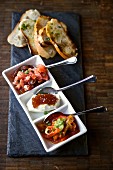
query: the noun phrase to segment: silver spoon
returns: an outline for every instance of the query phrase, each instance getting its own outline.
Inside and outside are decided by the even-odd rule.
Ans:
[[[107,108],[103,106],[101,106],[87,110],[79,112],[75,113],[77,112],[70,114],[73,115],[82,115],[88,113],[97,113],[106,112],[107,110]],[[52,118],[52,116],[59,115],[57,114],[62,115],[66,115],[66,116],[69,114],[65,114],[61,112],[54,112],[56,113],[52,113],[46,116],[43,121],[45,122],[49,121],[50,117]]]
[[[72,84],[58,89],[54,89],[53,87],[46,87],[42,88],[36,92],[36,96],[38,93],[47,94],[56,94],[60,91],[62,91],[70,88],[76,85],[82,84],[88,82],[95,82],[96,80],[96,76],[92,75],[88,77],[77,82]]]
[[[46,68],[51,68],[57,66],[65,65],[70,64],[75,64],[77,61],[77,57],[71,57],[71,58],[64,60],[63,61],[52,64],[46,66]]]

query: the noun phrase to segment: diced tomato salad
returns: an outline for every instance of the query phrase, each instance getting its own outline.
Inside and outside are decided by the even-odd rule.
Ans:
[[[30,65],[21,66],[21,67],[14,72],[13,77],[13,84],[18,93],[21,94],[32,89],[42,83],[48,80],[49,78],[48,71],[44,65],[40,64],[38,65],[35,67],[34,67]]]

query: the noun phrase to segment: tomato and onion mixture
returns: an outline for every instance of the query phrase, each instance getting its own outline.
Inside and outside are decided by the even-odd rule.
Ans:
[[[50,119],[45,122],[41,122],[36,125],[39,130],[44,138],[48,139],[49,140],[53,143],[57,143],[61,142],[78,133],[79,132],[79,128],[75,118],[73,115],[64,115],[60,112],[58,112],[58,113],[54,115],[55,114],[51,114],[53,115],[48,118]]]
[[[41,64],[37,65],[36,67],[34,67],[30,65],[26,65],[22,66],[15,71],[12,76],[13,80],[12,79],[13,83],[13,84],[18,93],[21,94],[32,89],[42,83],[48,80],[49,79],[48,72],[45,66]]]

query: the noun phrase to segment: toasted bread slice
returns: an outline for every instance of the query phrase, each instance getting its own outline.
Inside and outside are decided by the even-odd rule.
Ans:
[[[31,19],[23,19],[20,24],[20,28],[27,42],[30,52],[30,53],[36,55],[34,54],[38,54],[37,50],[35,46],[34,39],[34,27],[35,21]]]
[[[19,27],[19,22],[15,27],[14,29],[8,37],[7,40],[11,45],[15,45],[17,47],[23,47],[27,45],[27,42],[21,31]]]
[[[8,37],[7,40],[11,45],[14,45],[18,47],[23,47],[27,45],[27,42],[21,31],[19,26],[20,22],[24,19],[28,19],[37,20],[37,19],[40,15],[39,10],[38,12],[35,8],[35,10],[31,9],[27,11],[21,16],[21,17],[19,22],[17,24],[14,29]]]
[[[50,42],[49,39],[46,34],[46,29],[45,27],[47,23],[51,18],[47,16],[40,16],[37,20],[34,27],[34,40],[36,48],[37,48],[38,54],[47,59],[50,58],[54,57],[56,53],[56,51],[54,47]]]
[[[47,35],[50,39],[50,41],[54,46],[57,52],[65,59],[69,58],[73,56],[77,56],[77,49],[75,45],[70,38],[67,33],[67,28],[65,24],[60,22],[56,19],[51,19],[46,25],[46,33]]]
[[[38,36],[38,40],[42,47],[43,46],[47,46],[51,44],[50,39],[47,35],[46,32],[46,26],[42,27],[40,30],[39,28]],[[63,23],[61,21],[62,27],[63,27],[66,32],[67,30],[67,26]]]

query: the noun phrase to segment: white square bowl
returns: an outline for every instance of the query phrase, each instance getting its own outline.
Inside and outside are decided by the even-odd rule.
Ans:
[[[80,131],[76,134],[63,141],[56,144],[53,143],[47,139],[44,138],[40,132],[37,126],[38,124],[39,123],[45,119],[43,118],[42,118],[39,120],[35,120],[34,124],[34,128],[40,139],[43,146],[46,151],[46,152],[50,152],[53,151],[67,143],[73,140],[76,140],[76,138],[82,135],[87,132],[87,130],[85,126],[82,122],[78,116],[75,116],[76,121],[78,125]],[[71,114],[73,114],[75,112],[73,108],[68,107],[68,105],[64,105],[57,110],[59,112],[61,112],[68,115]],[[56,112],[56,111],[54,111],[49,114]]]
[[[13,85],[11,80],[10,79],[11,74],[13,74],[15,70],[16,70],[20,67],[24,65],[33,65],[34,67],[38,65],[38,64],[42,64],[45,65],[43,61],[39,55],[34,55],[36,56],[30,57],[30,58],[25,60],[22,62],[20,62],[20,63],[13,66],[3,71],[2,74],[5,79],[14,93],[17,98],[24,95],[28,93],[29,91],[26,92],[22,94],[18,94],[14,87],[14,85]],[[40,88],[49,82],[50,80],[47,81],[41,84],[34,88],[35,89],[30,90],[30,91],[34,90],[33,91],[38,88]]]

